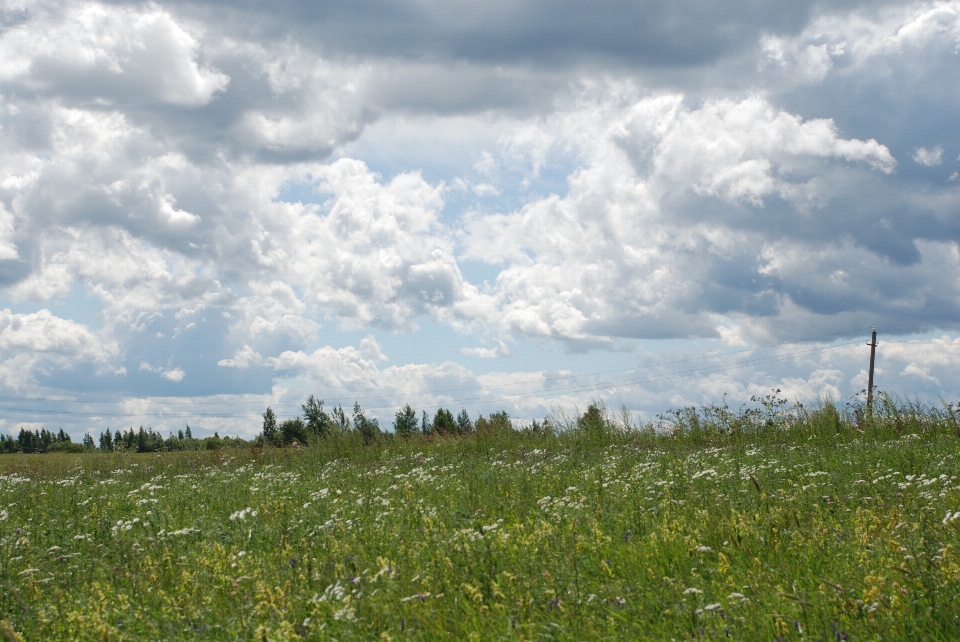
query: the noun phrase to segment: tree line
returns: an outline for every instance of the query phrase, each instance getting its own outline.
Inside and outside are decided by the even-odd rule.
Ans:
[[[308,443],[311,439],[326,438],[332,434],[356,432],[367,444],[379,438],[383,433],[376,418],[367,418],[359,403],[355,403],[351,417],[339,406],[331,409],[329,413],[324,409],[324,402],[311,395],[301,407],[303,415],[279,422],[272,408],[268,406],[263,416],[262,429],[256,442],[280,446]],[[441,436],[462,435],[479,432],[514,429],[509,416],[504,410],[485,417],[481,415],[474,422],[464,408],[455,418],[450,410],[440,407],[431,418],[424,410],[418,419],[417,411],[407,404],[394,415],[393,433],[400,437],[410,437],[416,434]],[[533,421],[533,429],[538,430],[549,428],[546,419],[543,424]]]
[[[90,434],[85,434],[80,444],[72,441],[71,436],[61,429],[56,434],[45,429],[31,431],[22,428],[16,437],[8,435],[0,435],[0,454],[22,453],[27,454],[61,452],[78,453],[98,451],[107,452],[152,452],[207,449],[217,449],[230,446],[236,447],[249,446],[251,443],[241,438],[221,437],[216,433],[212,437],[194,438],[188,424],[185,429],[165,438],[158,432],[142,426],[136,431],[132,427],[124,431],[118,429],[115,433],[108,428],[100,434],[96,442]]]
[[[356,434],[368,445],[385,435],[376,418],[368,418],[357,402],[350,415],[339,406],[326,411],[323,401],[311,395],[301,407],[302,415],[280,421],[269,405],[263,415],[261,431],[252,441],[237,437],[220,437],[217,432],[211,437],[195,438],[189,425],[165,438],[151,427],[113,431],[109,428],[101,432],[97,440],[87,433],[81,443],[74,443],[63,429],[56,433],[43,429],[31,431],[22,428],[17,436],[0,435],[0,453],[94,452],[151,452],[248,447],[306,445],[311,441],[337,435]],[[514,429],[508,413],[501,411],[472,420],[464,408],[455,417],[450,410],[440,407],[431,417],[425,410],[419,414],[407,404],[395,414],[392,428],[396,436],[407,438],[417,435],[451,436]],[[537,431],[550,429],[548,421],[541,423],[534,421],[527,428]]]

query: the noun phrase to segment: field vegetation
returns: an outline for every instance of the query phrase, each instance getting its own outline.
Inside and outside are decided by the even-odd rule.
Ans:
[[[785,403],[774,394],[741,408],[682,409],[640,426],[597,406],[522,427],[501,412],[477,421],[445,411],[431,421],[407,408],[396,415],[400,430],[383,433],[374,420],[321,411],[290,425],[265,416],[264,435],[254,444],[136,452],[123,446],[102,452],[3,455],[0,466],[0,637],[9,640],[405,640],[737,639],[742,640],[954,640],[960,638],[960,430],[956,406],[931,407],[879,395],[872,409],[857,401],[840,409],[828,401],[811,409]]]

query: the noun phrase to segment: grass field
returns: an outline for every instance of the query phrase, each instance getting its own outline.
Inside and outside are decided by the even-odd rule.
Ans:
[[[0,459],[0,633],[6,640],[75,640],[520,639],[957,640],[960,636],[960,439],[954,413],[889,402],[860,425],[829,407],[731,422],[720,413],[677,414],[674,435],[659,435],[607,422],[555,434],[511,431],[452,438],[382,438],[371,446],[348,434],[299,449],[192,451],[174,453],[5,456]]]

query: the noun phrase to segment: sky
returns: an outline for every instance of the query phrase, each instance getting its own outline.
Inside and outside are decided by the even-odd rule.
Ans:
[[[439,406],[476,415],[505,410],[518,422],[580,411],[594,401],[643,421],[682,406],[728,402],[735,406],[777,388],[790,401],[848,400],[866,387],[870,328],[878,331],[876,384],[885,391],[933,403],[960,399],[960,2],[657,1],[403,0],[97,2],[0,0],[0,432],[45,427],[79,435],[143,424],[167,434],[189,424],[195,434],[257,435],[267,405],[282,419],[296,416],[309,394],[349,411],[356,402],[387,429],[403,403],[432,415]]]

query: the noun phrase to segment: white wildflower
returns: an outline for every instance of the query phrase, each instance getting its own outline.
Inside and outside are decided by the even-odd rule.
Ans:
[[[230,515],[230,518],[232,521],[245,519],[247,515],[254,517],[258,516],[258,511],[255,510],[248,506],[247,508],[235,512]]]

